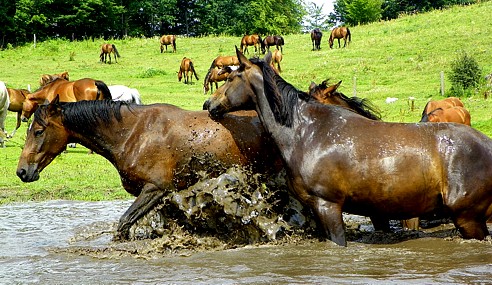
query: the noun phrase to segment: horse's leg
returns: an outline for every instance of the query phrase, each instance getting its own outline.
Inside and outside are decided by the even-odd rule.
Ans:
[[[390,232],[389,220],[385,218],[373,216],[370,217],[370,218],[373,225],[376,231]]]
[[[324,229],[326,234],[329,235],[332,241],[341,246],[345,246],[347,245],[341,205],[334,203],[326,201],[320,198],[316,198],[316,200],[313,204],[313,208],[319,219]]]
[[[341,45],[340,38],[336,39],[338,40],[339,48],[341,48]]]
[[[132,225],[140,218],[150,211],[154,205],[158,203],[160,199],[164,196],[164,191],[153,184],[148,183],[144,186],[140,194],[129,208],[123,215],[120,219],[116,234],[114,238],[116,240],[123,240],[129,238],[129,231]]]
[[[14,130],[12,132],[8,137],[8,138],[12,138],[15,134],[17,130],[20,126],[22,121],[21,120],[21,112],[17,112],[17,119],[16,126]]]

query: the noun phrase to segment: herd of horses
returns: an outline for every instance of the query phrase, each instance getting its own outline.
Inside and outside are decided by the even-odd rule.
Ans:
[[[390,231],[389,220],[414,221],[433,214],[450,218],[463,238],[483,239],[489,234],[486,223],[492,213],[492,140],[470,127],[470,115],[459,98],[449,98],[439,101],[428,101],[419,123],[392,123],[382,121],[380,114],[370,101],[356,97],[348,97],[338,91],[341,81],[335,84],[325,81],[320,84],[311,83],[306,93],[299,90],[280,77],[280,61],[274,61],[275,52],[282,54],[283,39],[268,41],[268,46],[277,45],[277,50],[270,52],[259,36],[241,40],[235,56],[218,57],[213,60],[204,82],[204,93],[212,89],[213,94],[204,102],[202,111],[188,111],[169,104],[142,105],[140,101],[115,101],[113,95],[114,91],[101,81],[90,79],[68,81],[68,74],[53,75],[51,79],[43,80],[37,92],[24,92],[20,118],[25,120],[34,114],[18,164],[17,175],[24,182],[36,181],[45,167],[71,143],[79,143],[109,160],[118,171],[124,189],[137,198],[120,219],[115,239],[128,239],[130,227],[157,204],[165,194],[192,186],[199,178],[200,171],[214,169],[216,175],[232,165],[250,166],[259,173],[286,171],[289,190],[316,215],[323,231],[338,245],[347,246],[342,212],[369,216],[376,230]],[[177,76],[189,82],[188,71],[198,80],[192,61],[184,56]],[[265,58],[246,58],[247,46],[254,46],[256,52],[266,52]],[[320,48],[321,31],[314,32],[313,50]],[[0,94],[14,102],[10,93],[1,81]],[[348,31],[343,39],[351,41]],[[175,38],[168,43],[175,46]],[[139,143],[144,136],[146,144]],[[161,37],[161,53],[164,44]],[[225,80],[220,87],[216,83]]]

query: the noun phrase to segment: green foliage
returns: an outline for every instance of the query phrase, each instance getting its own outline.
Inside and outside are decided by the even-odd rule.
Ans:
[[[482,71],[477,62],[475,58],[469,55],[465,52],[462,52],[451,64],[451,71],[449,76],[452,86],[450,91],[453,96],[461,96],[465,95],[470,96],[472,95],[473,88],[478,87],[480,81],[482,77]]]
[[[328,30],[332,25],[329,20],[329,16],[322,13],[322,9],[324,5],[325,4],[321,4],[319,7],[315,2],[310,2],[307,7],[308,16],[309,16],[306,20],[308,26],[306,27],[308,30],[312,30],[316,28],[319,28],[323,30]]]
[[[365,24],[377,21],[381,19],[382,10],[381,5],[382,7],[383,0],[345,0],[347,13],[345,17],[346,19],[346,23],[350,25],[354,25]]]

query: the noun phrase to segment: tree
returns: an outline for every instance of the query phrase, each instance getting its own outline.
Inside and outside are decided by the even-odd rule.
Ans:
[[[345,0],[346,6],[346,14],[345,16],[347,24],[352,25],[365,24],[377,21],[381,19],[382,11],[382,6],[383,0]]]
[[[308,29],[311,30],[317,28],[323,29],[324,30],[328,30],[330,27],[329,16],[322,13],[322,11],[324,4],[320,6],[313,2],[309,2],[307,9],[308,17],[306,18],[306,22],[308,25]]]

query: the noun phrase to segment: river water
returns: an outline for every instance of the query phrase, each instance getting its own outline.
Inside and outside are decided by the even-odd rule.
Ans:
[[[492,242],[467,241],[457,238],[424,235],[399,242],[381,243],[350,241],[347,248],[339,247],[328,241],[310,240],[293,244],[266,244],[258,246],[244,246],[233,249],[143,256],[130,254],[116,255],[106,254],[105,248],[112,243],[112,229],[119,218],[130,205],[132,201],[90,202],[64,201],[49,201],[45,202],[17,203],[0,206],[0,284],[308,284],[492,284]],[[86,254],[79,250],[81,246],[92,249],[99,254]],[[91,232],[99,232],[91,236]]]

